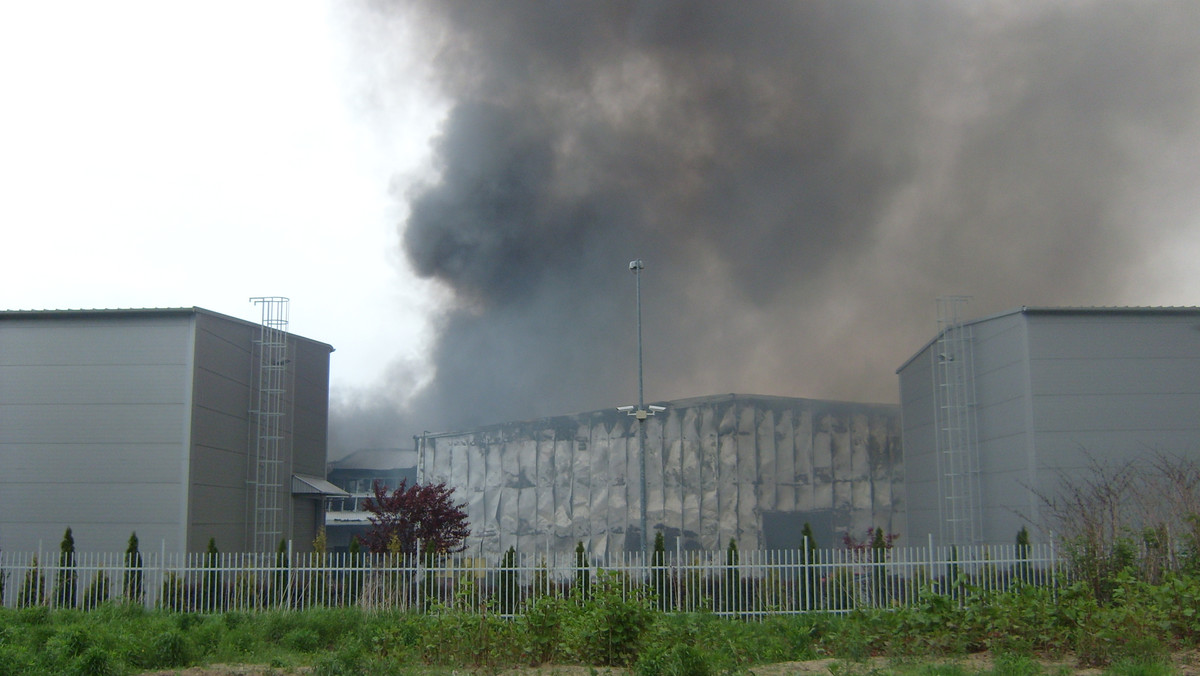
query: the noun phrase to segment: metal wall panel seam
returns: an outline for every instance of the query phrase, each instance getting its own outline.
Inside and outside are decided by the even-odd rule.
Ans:
[[[183,391],[184,398],[180,448],[181,457],[179,541],[178,550],[181,554],[188,551],[190,530],[190,498],[191,476],[190,467],[192,455],[192,433],[196,360],[196,334],[198,330],[198,319],[196,313],[188,315],[187,341],[185,355]]]

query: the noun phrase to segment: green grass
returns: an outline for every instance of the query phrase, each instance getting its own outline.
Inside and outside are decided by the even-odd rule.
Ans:
[[[493,672],[518,667],[560,663],[629,670],[637,676],[708,676],[749,673],[760,665],[825,657],[837,659],[830,671],[842,674],[902,674],[906,676],[968,676],[960,658],[985,649],[995,656],[986,676],[1062,676],[1039,661],[1047,657],[1068,658],[1115,676],[1167,676],[1174,673],[1168,655],[1200,638],[1200,620],[1175,600],[1180,593],[1200,598],[1200,583],[1192,579],[1172,580],[1165,591],[1128,580],[1121,581],[1120,604],[1103,605],[1076,587],[1056,594],[1019,589],[1003,594],[980,595],[964,605],[932,594],[905,608],[838,615],[772,616],[759,621],[728,620],[710,613],[666,614],[655,611],[652,599],[622,594],[620,579],[599,577],[587,599],[542,598],[529,605],[518,619],[506,620],[494,613],[437,608],[427,614],[371,613],[358,609],[312,609],[300,612],[198,614],[146,610],[137,606],[103,604],[94,610],[0,609],[0,676],[50,674],[129,674],[215,663],[272,665],[283,670],[310,666],[316,674]]]

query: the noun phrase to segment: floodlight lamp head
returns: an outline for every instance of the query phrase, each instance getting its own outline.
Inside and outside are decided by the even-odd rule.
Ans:
[[[637,259],[629,262],[629,267],[630,271],[636,274],[641,270],[644,269],[644,264],[641,259]]]

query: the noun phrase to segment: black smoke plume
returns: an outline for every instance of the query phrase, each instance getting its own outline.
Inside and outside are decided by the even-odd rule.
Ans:
[[[351,23],[367,44],[358,57],[373,69],[372,88],[403,86],[389,74],[388,30],[406,25],[450,110],[433,145],[437,175],[396,195],[411,208],[402,228],[404,252],[415,270],[451,291],[432,354],[435,378],[394,417],[399,435],[603,408],[637,401],[635,283],[627,262],[642,258],[646,400],[736,391],[879,402],[897,401],[895,369],[935,333],[937,295],[970,294],[969,317],[1027,305],[1155,304],[1138,283],[1162,246],[1196,220],[1200,105],[1200,3],[1131,0],[1064,3],[785,1],[549,2],[545,1],[366,3]],[[349,425],[357,407],[335,411],[335,425]]]

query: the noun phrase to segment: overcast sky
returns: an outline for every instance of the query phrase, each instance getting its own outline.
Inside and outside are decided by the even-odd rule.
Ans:
[[[392,94],[387,127],[372,120],[347,61],[348,38],[336,3],[317,0],[166,2],[115,2],[15,3],[0,4],[0,217],[4,234],[0,305],[6,309],[39,309],[197,306],[257,322],[259,316],[249,297],[277,295],[291,297],[291,330],[335,346],[332,378],[335,389],[369,385],[382,372],[381,363],[419,347],[427,330],[428,294],[404,265],[398,243],[403,209],[388,192],[427,162],[429,139],[442,112],[414,87]]]
[[[967,317],[1028,305],[1197,305],[1200,288],[1200,6],[1190,1],[968,2],[499,2],[387,1],[115,2],[5,3],[0,11],[0,215],[4,236],[0,307],[13,309],[199,306],[256,322],[251,296],[289,296],[293,332],[333,344],[333,456],[360,446],[407,445],[410,433],[626,404],[636,394],[630,258],[646,258],[647,399],[736,392],[895,402],[895,368],[934,334],[938,294],[970,294]]]

